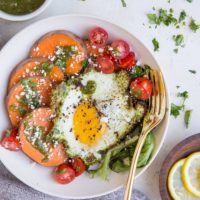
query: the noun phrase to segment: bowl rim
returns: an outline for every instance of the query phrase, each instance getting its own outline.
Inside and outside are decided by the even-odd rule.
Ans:
[[[30,28],[36,24],[40,22],[43,22],[62,17],[81,17],[90,18],[98,20],[103,21],[111,25],[117,26],[117,27],[133,37],[140,42],[140,43],[148,52],[154,59],[157,64],[158,67],[161,71],[162,72],[166,88],[167,104],[167,109],[170,105],[170,103],[169,88],[166,81],[165,75],[163,74],[163,70],[160,64],[149,48],[139,39],[133,34],[127,30],[127,29],[116,22],[110,21],[107,19],[103,17],[87,14],[72,13],[68,14],[65,14],[48,17],[44,19],[39,20],[35,22],[21,30],[16,34],[4,45],[0,51],[0,57],[4,48],[13,40],[25,30]],[[56,197],[62,198],[79,199],[83,199],[99,197],[109,194],[118,190],[124,186],[123,184],[111,190],[95,195],[91,195],[82,197],[78,197],[68,196],[68,197],[61,195],[56,195],[48,191],[44,191],[35,185],[34,186],[30,185],[21,179],[18,175],[14,174],[12,174],[25,184],[34,189],[43,193]],[[148,164],[144,167],[142,169],[136,176],[135,178],[136,178],[142,175],[152,163],[155,159],[159,152],[164,142],[169,127],[170,117],[170,113],[168,108],[165,115],[166,121],[166,123],[162,138],[154,154],[151,158]],[[7,169],[12,173],[8,166],[6,165],[2,162]]]
[[[34,11],[30,13],[23,15],[17,15],[9,14],[5,12],[0,10],[0,18],[2,18],[6,20],[13,21],[24,21],[35,17],[42,13],[50,4],[53,1],[51,0],[45,0],[43,4]]]

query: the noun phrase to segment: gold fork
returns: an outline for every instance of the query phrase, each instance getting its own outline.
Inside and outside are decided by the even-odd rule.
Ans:
[[[153,87],[153,94],[150,99],[149,102],[149,108],[147,113],[144,118],[143,123],[143,127],[136,146],[132,160],[128,178],[127,181],[126,190],[124,196],[124,200],[131,200],[132,190],[138,161],[140,153],[146,138],[149,132],[153,129],[161,122],[165,115],[166,109],[166,90],[163,78],[161,71],[155,69],[151,69],[149,73],[150,79],[152,81]]]

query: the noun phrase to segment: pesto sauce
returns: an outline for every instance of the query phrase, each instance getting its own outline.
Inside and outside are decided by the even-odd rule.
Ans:
[[[25,121],[24,124],[25,129],[24,132],[27,139],[33,146],[34,147],[43,154],[45,158],[44,158],[43,162],[48,161],[49,154],[49,150],[48,143],[46,141],[46,135],[43,127],[39,127],[29,123],[28,121]]]
[[[23,15],[31,13],[38,9],[45,1],[46,0],[0,0],[0,10],[9,14],[18,15]]]
[[[40,107],[41,103],[42,102],[41,97],[37,90],[37,84],[30,79],[29,78],[27,79],[22,79],[21,82],[22,86],[23,84],[24,90],[24,95],[18,100],[22,105],[26,106],[30,109],[32,110],[36,108]]]
[[[96,82],[91,80],[90,80],[86,82],[88,83],[87,84],[81,88],[81,92],[84,94],[90,95],[94,93],[96,89]]]
[[[54,59],[54,64],[61,68],[63,70],[65,70],[66,66],[67,63],[69,59],[78,54],[78,48],[75,46],[57,46],[56,49],[55,53],[56,57],[55,61]]]

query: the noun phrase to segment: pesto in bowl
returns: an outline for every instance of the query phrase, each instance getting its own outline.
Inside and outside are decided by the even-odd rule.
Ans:
[[[25,15],[33,12],[39,8],[45,1],[45,0],[13,0],[1,0],[0,3],[0,10],[6,13],[14,15]]]

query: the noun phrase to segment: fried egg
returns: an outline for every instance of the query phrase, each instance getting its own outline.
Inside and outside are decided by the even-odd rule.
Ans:
[[[91,69],[78,78],[69,81],[58,86],[53,95],[52,102],[52,107],[58,114],[54,124],[53,130],[57,135],[61,135],[62,141],[65,141],[66,147],[66,153],[71,157],[80,157],[88,164],[93,163],[101,159],[101,152],[116,144],[123,137],[127,135],[136,123],[140,120],[144,113],[144,110],[142,106],[133,107],[130,100],[130,96],[128,90],[130,80],[127,72],[123,71],[111,74],[104,74]],[[83,94],[83,88],[92,80],[95,84],[95,88],[92,94]]]

